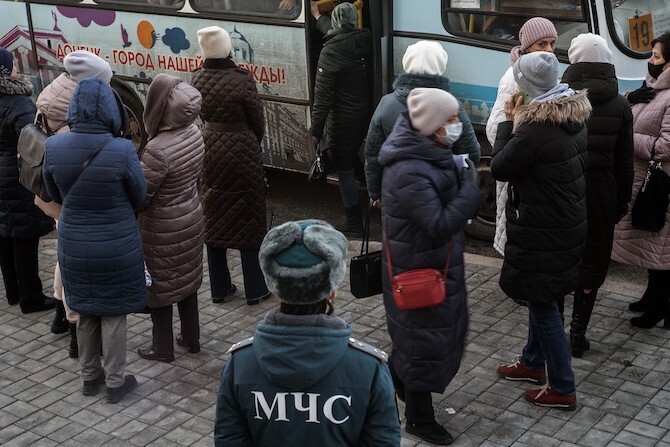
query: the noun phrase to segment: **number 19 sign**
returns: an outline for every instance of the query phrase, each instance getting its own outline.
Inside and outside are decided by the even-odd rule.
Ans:
[[[647,14],[630,18],[629,21],[630,48],[636,51],[642,52],[651,50],[651,43],[653,39],[652,16],[651,14]]]

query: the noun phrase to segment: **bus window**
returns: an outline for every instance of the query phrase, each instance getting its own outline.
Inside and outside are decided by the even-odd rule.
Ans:
[[[209,0],[203,1],[199,4],[191,0],[191,4],[195,10],[204,12],[221,11],[236,13],[270,16],[279,18],[294,19],[300,14],[301,0]]]
[[[585,14],[580,1],[574,0],[538,1],[522,0],[443,0],[443,23],[448,32],[455,35],[493,42],[505,42],[511,47],[518,44],[518,31],[525,21],[534,16],[541,16],[549,19],[554,23],[559,36],[556,43],[557,50],[566,52],[570,45],[571,40],[579,34],[588,32]]]
[[[638,53],[645,53],[651,50],[651,41],[665,32],[670,30],[670,6],[668,1],[660,0],[618,0],[608,2],[612,12],[613,29],[612,38],[628,49]],[[639,56],[647,58],[647,53]]]
[[[102,4],[119,4],[142,5],[154,5],[160,7],[172,9],[181,9],[184,5],[184,0],[97,0],[97,3]]]

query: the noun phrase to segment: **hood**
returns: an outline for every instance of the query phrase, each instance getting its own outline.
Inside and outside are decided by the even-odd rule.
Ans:
[[[38,109],[50,120],[60,122],[65,121],[65,116],[69,106],[72,95],[76,87],[77,82],[71,79],[67,73],[62,73],[48,85],[44,88],[38,97],[36,104]]]
[[[398,161],[405,160],[421,160],[426,161],[443,169],[452,168],[454,165],[452,152],[449,148],[445,148],[436,144],[430,139],[424,136],[414,129],[410,122],[408,112],[404,110],[399,116],[397,121],[393,130],[382,146],[378,158],[380,165],[386,167]]]
[[[590,116],[592,109],[586,90],[582,90],[576,94],[568,97],[542,102],[535,102],[519,107],[514,118],[514,131],[521,124],[525,123],[540,122],[546,122],[559,125],[570,133],[578,133]]]
[[[33,93],[33,87],[31,82],[27,79],[22,77],[0,76],[0,95],[20,95],[31,96]]]
[[[647,73],[646,78],[646,82],[647,86],[651,87],[657,90],[662,90],[666,89],[670,87],[670,70],[664,70],[661,74],[656,80]]]
[[[318,382],[337,366],[345,354],[348,347],[351,329],[341,318],[322,315],[288,316],[272,310],[266,317],[265,321],[258,326],[253,340],[254,352],[260,368],[269,381],[282,387],[293,389],[309,387]],[[307,324],[295,324],[300,321]],[[288,321],[288,325],[280,324]]]
[[[618,81],[616,77],[614,65],[606,63],[600,63],[582,62],[568,66],[562,77],[561,81],[568,84],[574,90],[580,90],[587,89],[587,95],[592,105],[598,105],[609,101],[618,95]]]
[[[86,78],[78,83],[73,94],[68,111],[66,120],[70,125],[72,131],[86,133],[102,133],[109,132],[117,136],[123,129],[123,122],[120,102],[109,84],[97,78]]]
[[[402,104],[406,105],[407,97],[412,89],[417,88],[437,88],[449,92],[449,80],[445,77],[437,75],[409,74],[400,74],[393,83],[394,92],[397,98]]]
[[[156,136],[159,132],[183,128],[192,124],[200,113],[202,98],[198,90],[178,78],[164,74],[159,74],[152,82],[147,94],[146,105],[143,116],[146,131],[150,139]]]
[[[372,50],[370,30],[366,29],[362,29],[348,30],[340,29],[338,30],[330,30],[333,32],[324,36],[324,45],[330,47],[339,57],[348,58],[360,59],[368,56]]]

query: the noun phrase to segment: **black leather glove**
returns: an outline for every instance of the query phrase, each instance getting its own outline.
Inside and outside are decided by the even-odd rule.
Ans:
[[[476,167],[473,161],[469,159],[464,159],[468,166],[461,169],[461,179],[463,183],[468,182],[472,183],[477,187],[479,187],[479,178]]]
[[[627,98],[630,104],[644,103],[648,103],[654,98],[656,93],[653,88],[647,86],[645,81],[639,89],[633,91],[628,94]]]

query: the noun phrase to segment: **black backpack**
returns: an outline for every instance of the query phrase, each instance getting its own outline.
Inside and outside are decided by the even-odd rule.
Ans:
[[[17,148],[17,152],[19,175],[19,181],[24,187],[44,201],[48,202],[53,201],[46,190],[42,175],[42,169],[46,139],[68,124],[64,123],[57,128],[52,130],[48,126],[46,117],[42,114],[38,112],[34,123],[25,126],[21,131],[18,141]]]

